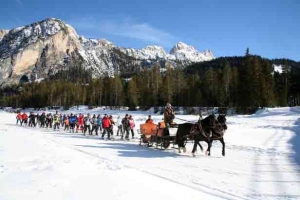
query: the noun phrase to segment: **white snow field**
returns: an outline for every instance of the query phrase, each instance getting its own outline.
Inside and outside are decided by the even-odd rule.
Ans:
[[[79,133],[72,133],[47,129],[23,127],[15,125],[15,114],[0,112],[0,200],[24,199],[28,200],[93,199],[120,199],[124,200],[167,199],[173,200],[182,199],[262,199],[300,199],[300,107],[293,108],[281,108],[265,109],[253,115],[245,115],[227,116],[228,129],[225,134],[226,150],[226,157],[221,156],[221,146],[220,142],[214,142],[210,158],[198,149],[196,158],[191,156],[192,144],[188,144],[188,152],[179,154],[177,149],[170,148],[166,150],[162,150],[139,145],[137,141],[127,141],[119,140],[117,136],[114,141],[101,140],[99,136],[84,136]],[[147,117],[148,112],[127,112],[133,115],[138,127]],[[127,111],[80,110],[80,112],[101,113],[111,113],[116,120],[117,115],[123,116]],[[197,120],[197,116],[180,115],[179,118],[193,121]],[[155,122],[161,121],[162,116],[153,115]],[[176,123],[184,123],[178,119]],[[206,150],[206,143],[202,143]]]

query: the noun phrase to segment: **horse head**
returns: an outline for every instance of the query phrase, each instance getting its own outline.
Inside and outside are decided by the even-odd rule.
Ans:
[[[224,124],[226,123],[226,114],[219,114],[217,119],[219,123]]]
[[[221,125],[224,130],[227,130],[226,119],[226,114],[219,114],[218,118],[217,119],[218,121]]]
[[[213,114],[208,116],[209,122],[209,126],[211,127],[215,127],[216,123],[217,125],[217,120],[215,115]]]

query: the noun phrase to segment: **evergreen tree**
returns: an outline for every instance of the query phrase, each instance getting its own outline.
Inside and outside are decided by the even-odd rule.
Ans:
[[[285,61],[285,63],[282,67],[282,72],[284,80],[284,84],[286,88],[287,92],[288,91],[289,85],[289,67],[287,63]]]
[[[136,77],[133,77],[128,83],[127,93],[128,105],[131,107],[135,107],[139,105],[138,98],[139,100],[139,94],[138,89],[136,83]]]
[[[162,77],[160,71],[160,66],[156,65],[158,66],[153,66],[151,75],[152,83],[152,105],[157,106],[160,101],[160,90],[162,83]]]
[[[220,86],[221,90],[224,91],[224,98],[225,96],[224,102],[221,103],[222,106],[229,106],[229,104],[231,100],[231,90],[230,92],[231,87],[230,87],[232,80],[232,75],[231,68],[228,62],[227,62],[223,71],[222,84]]]
[[[249,106],[252,105],[256,107],[260,107],[261,105],[260,99],[262,94],[261,95],[261,90],[260,85],[261,77],[262,73],[261,64],[258,58],[259,57],[253,57],[251,60],[250,65],[252,66],[248,69],[249,71],[249,80],[248,78],[249,84],[249,96],[248,96],[250,100]]]
[[[115,76],[113,80],[113,85],[112,89],[114,100],[114,105],[116,106],[120,106],[125,104],[123,104],[124,102],[123,85],[121,80],[119,76]]]
[[[261,92],[261,104],[263,107],[276,105],[274,103],[274,79],[272,75],[272,70],[271,66],[269,62],[265,60],[263,60],[262,63],[262,74],[260,82]]]
[[[186,105],[191,106],[197,106],[201,105],[202,101],[202,100],[201,81],[199,76],[198,73],[192,73],[194,74],[190,74],[187,78],[187,87],[186,94],[187,95],[183,94],[186,100]]]
[[[239,97],[239,73],[237,68],[235,67],[233,67],[232,72],[232,81],[230,85],[230,90],[231,96],[230,94],[231,98],[230,101],[232,105],[230,106],[237,106],[240,104],[238,103]]]
[[[173,85],[172,87],[174,90],[173,96],[174,94],[174,99],[175,105],[185,105],[186,99],[184,95],[183,95],[186,89],[187,85],[185,77],[183,71],[179,69],[175,69],[173,72]]]
[[[205,106],[215,106],[217,105],[218,87],[218,74],[211,68],[205,72],[204,79],[203,89],[205,97]]]
[[[173,101],[174,87],[173,89],[174,73],[173,69],[169,68],[168,68],[165,75],[163,79],[163,85],[160,92],[162,96],[162,99],[165,105],[166,102],[172,103]]]
[[[250,56],[250,54],[249,47],[247,47],[245,54],[246,58],[248,56]]]

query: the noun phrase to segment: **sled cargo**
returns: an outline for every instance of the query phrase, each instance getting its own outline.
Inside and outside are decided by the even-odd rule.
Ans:
[[[158,126],[155,124],[145,123],[140,125],[140,133],[141,135],[140,140],[140,144],[144,143],[148,145],[149,147],[153,146],[154,140],[157,134]]]
[[[147,144],[148,148],[154,145],[154,143],[157,149],[159,145],[160,146],[162,150],[163,148],[166,149],[170,146],[171,143],[175,144],[177,131],[178,129],[178,125],[174,124],[167,128],[164,122],[159,122],[158,125],[154,124],[149,124],[145,123],[140,125],[140,129],[139,131],[141,135],[140,141],[140,145],[143,144]]]

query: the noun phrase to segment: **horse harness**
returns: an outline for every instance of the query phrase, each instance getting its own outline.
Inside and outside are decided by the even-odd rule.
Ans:
[[[217,126],[221,127],[218,129],[221,130],[220,134],[220,135],[222,134],[221,132],[223,132],[227,130],[227,125],[224,123],[220,123],[220,122],[216,120],[217,122],[217,124],[215,125],[210,125],[209,130],[209,132],[204,129],[200,121],[192,126],[189,135],[189,137],[192,138],[193,136],[201,134],[203,136],[209,139],[212,139],[212,133],[211,129],[216,129],[216,126]],[[216,130],[214,131],[218,132]]]

